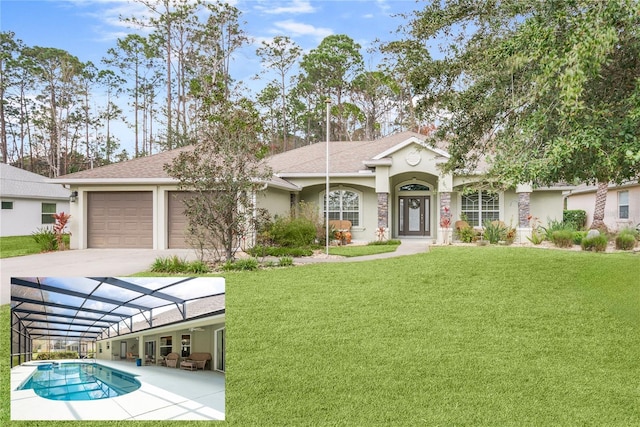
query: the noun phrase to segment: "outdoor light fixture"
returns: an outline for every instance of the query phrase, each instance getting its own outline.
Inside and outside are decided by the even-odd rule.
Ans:
[[[70,195],[70,202],[75,203],[77,201],[78,193],[77,191],[72,191]]]

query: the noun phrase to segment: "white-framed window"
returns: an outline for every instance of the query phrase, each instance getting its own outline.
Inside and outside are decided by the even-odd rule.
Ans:
[[[52,215],[56,213],[56,204],[54,203],[42,203],[41,206],[42,225],[51,224],[55,224],[55,220]]]
[[[629,219],[629,191],[618,191],[618,219]]]
[[[1,204],[1,209],[4,210],[12,210],[13,208],[13,201],[2,201]]]
[[[329,220],[349,220],[354,228],[360,226],[361,202],[361,193],[350,189],[336,189],[330,190],[329,197]],[[323,210],[323,218],[326,218],[327,213],[326,208],[326,199],[324,191],[321,195]]]
[[[478,192],[466,194],[462,194],[461,199],[461,213],[466,217],[466,221],[472,226],[481,226],[486,220],[490,221],[499,220],[500,216],[500,203],[498,193],[493,193],[486,191],[478,191]]]

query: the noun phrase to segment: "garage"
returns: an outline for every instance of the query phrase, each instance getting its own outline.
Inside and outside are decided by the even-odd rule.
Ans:
[[[153,197],[150,191],[132,191],[128,192],[89,192],[87,199],[87,244],[89,248],[153,248]]]
[[[168,193],[168,248],[173,249],[177,249],[190,248],[185,238],[187,225],[187,218],[184,212],[184,199],[189,196],[189,192],[173,191]]]

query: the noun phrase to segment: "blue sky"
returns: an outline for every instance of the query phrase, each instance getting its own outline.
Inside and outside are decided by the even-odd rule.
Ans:
[[[263,0],[228,0],[242,12],[242,18],[247,24],[242,26],[257,44],[247,49],[236,59],[236,71],[245,75],[235,75],[236,79],[245,80],[256,72],[260,66],[254,52],[261,40],[269,39],[277,35],[288,35],[306,51],[316,47],[324,37],[333,34],[347,34],[362,46],[363,56],[375,39],[390,40],[398,38],[392,34],[399,26],[406,25],[406,20],[392,15],[412,11],[423,6],[413,0],[293,0],[285,1]],[[130,30],[119,20],[119,16],[133,16],[137,14],[141,6],[131,1],[95,0],[0,0],[0,26],[2,31],[13,31],[26,45],[60,48],[68,51],[84,62],[91,61],[98,65],[108,49],[114,46],[117,38],[125,36]],[[367,59],[372,67],[377,58]]]

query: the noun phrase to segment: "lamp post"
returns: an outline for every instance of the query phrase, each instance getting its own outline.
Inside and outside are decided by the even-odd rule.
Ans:
[[[326,255],[329,256],[329,242],[330,244],[329,235],[329,194],[330,190],[329,167],[329,147],[330,119],[330,111],[331,99],[327,97],[325,101],[326,105],[326,184],[325,199],[326,233],[325,240],[326,238]]]

